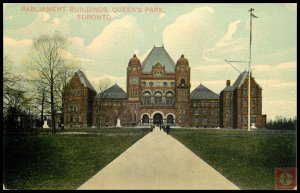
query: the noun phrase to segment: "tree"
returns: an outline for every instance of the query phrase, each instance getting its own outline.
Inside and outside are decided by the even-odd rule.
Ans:
[[[23,112],[23,116],[26,116],[26,113],[24,114],[28,108],[29,107],[30,107],[31,98],[28,94],[25,88],[26,79],[22,77],[19,75],[14,74],[11,69],[12,69],[12,62],[7,55],[4,58],[3,81],[4,81],[3,90],[3,100],[4,128],[6,129],[10,128],[11,129],[17,129],[21,128],[19,123],[17,125],[18,121],[20,123],[20,117]]]
[[[57,103],[57,108],[60,109],[61,113],[61,120],[60,120],[63,125],[64,121],[64,113],[65,99],[71,94],[68,92],[66,92],[66,87],[68,83],[71,79],[73,75],[75,70],[78,69],[78,62],[77,62],[73,60],[68,60],[62,64],[58,70],[59,71],[59,75],[57,79],[58,81],[58,83],[56,89],[56,94],[60,101],[60,103]]]
[[[105,78],[101,80],[98,83],[98,88],[99,94],[97,95],[97,99],[99,103],[97,104],[96,102],[95,108],[99,111],[95,111],[99,113],[97,114],[96,115],[96,120],[98,120],[97,124],[98,124],[99,127],[100,125],[100,119],[101,121],[100,117],[99,119],[97,118],[101,116],[100,112],[102,112],[103,104],[103,100],[106,96],[106,93],[104,91],[108,89],[111,84],[111,80],[107,78]]]
[[[64,52],[67,48],[69,44],[68,39],[64,37],[58,32],[56,32],[51,36],[47,34],[42,35],[35,39],[33,41],[30,65],[31,69],[36,73],[37,77],[41,84],[46,85],[47,90],[49,90],[50,104],[52,133],[56,134],[56,128],[55,119],[56,111],[55,90],[58,84],[58,79],[60,71],[60,67],[64,64],[65,60],[64,56]]]
[[[268,121],[266,125],[266,128],[272,130],[296,130],[297,128],[297,117],[292,118],[288,118],[281,116],[276,116],[274,121],[272,120]]]
[[[8,56],[5,56],[4,59],[3,78],[4,85],[3,86],[3,111],[5,112],[10,106],[14,106],[17,105],[16,102],[19,101],[15,99],[20,98],[16,96],[19,95],[18,89],[20,89],[20,85],[21,77],[20,75],[16,75],[11,72],[12,61],[10,60]]]
[[[49,107],[50,102],[47,100],[49,99],[48,94],[47,85],[43,84],[40,80],[36,79],[32,79],[31,82],[33,87],[32,92],[33,93],[32,100],[33,101],[32,104],[33,110],[37,111],[37,114],[41,115],[40,116],[39,121],[39,127],[41,127],[43,126],[44,116],[44,112],[49,111]]]

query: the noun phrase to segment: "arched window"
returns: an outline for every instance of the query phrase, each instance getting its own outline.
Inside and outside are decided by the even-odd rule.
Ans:
[[[168,115],[167,118],[167,124],[173,124],[174,122],[174,117],[172,115]]]
[[[181,79],[180,82],[180,86],[185,86],[186,84],[184,79]]]
[[[154,93],[155,101],[155,105],[161,105],[162,103],[162,96],[161,92],[158,91]]]
[[[150,92],[146,91],[143,93],[143,104],[146,105],[150,105],[150,99],[151,95]]]
[[[174,105],[174,96],[172,92],[167,92],[165,96],[166,96],[166,104],[169,105]]]
[[[146,114],[145,113],[142,117],[142,123],[149,123],[149,116]]]

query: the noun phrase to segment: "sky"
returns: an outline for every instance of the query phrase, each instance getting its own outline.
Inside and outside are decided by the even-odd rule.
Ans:
[[[273,119],[277,116],[292,118],[296,116],[296,108],[297,104],[296,89],[297,65],[296,61],[297,29],[296,19],[297,15],[297,4],[274,3],[266,4],[261,3],[257,4],[246,3],[236,4],[199,4],[152,4],[148,3],[132,4],[72,4],[68,3],[62,4],[3,4],[4,16],[4,25],[3,29],[4,37],[4,55],[8,56],[13,62],[15,72],[27,76],[26,62],[33,40],[43,34],[52,34],[58,30],[72,42],[65,53],[65,57],[77,60],[80,64],[80,68],[97,91],[99,81],[107,78],[121,86],[126,92],[126,72],[129,59],[135,54],[142,62],[153,47],[163,46],[175,62],[179,59],[182,53],[188,59],[191,70],[191,91],[201,84],[218,94],[225,88],[226,80],[231,80],[232,85],[240,73],[232,68],[224,59],[249,61],[249,34],[250,24],[249,9],[254,8],[253,14],[259,18],[252,18],[252,60],[253,76],[257,82],[263,89],[262,93],[263,99],[262,113],[267,115],[267,119]],[[233,63],[241,73],[248,68],[247,63]]]

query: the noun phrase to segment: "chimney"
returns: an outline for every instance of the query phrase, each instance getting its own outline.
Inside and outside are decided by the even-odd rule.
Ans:
[[[226,82],[226,86],[230,86],[230,80],[227,80]]]

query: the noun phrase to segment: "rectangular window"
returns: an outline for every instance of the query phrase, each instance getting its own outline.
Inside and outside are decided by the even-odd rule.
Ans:
[[[251,110],[251,114],[256,114],[255,107],[252,107]]]
[[[248,96],[248,93],[247,95],[248,91],[247,87],[244,87],[243,92],[243,96]]]
[[[256,87],[252,87],[252,88],[251,92],[253,97],[257,96],[256,95],[256,91],[257,93]]]
[[[251,118],[251,123],[256,123],[256,118],[257,117],[253,116]]]
[[[248,105],[248,99],[243,99],[243,105],[246,106]]]
[[[248,123],[248,118],[246,117],[244,117],[243,121],[243,125],[247,125]]]

